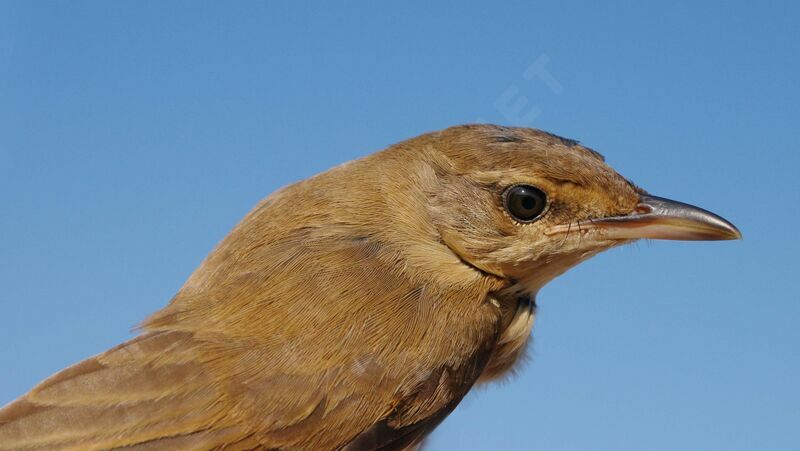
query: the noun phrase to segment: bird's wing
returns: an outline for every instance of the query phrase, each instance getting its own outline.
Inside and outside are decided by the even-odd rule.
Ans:
[[[387,417],[377,422],[362,432],[346,445],[345,450],[392,450],[417,449],[427,435],[450,414],[471,387],[483,368],[489,356],[489,350],[485,349],[468,364],[460,368],[443,367],[421,382],[410,395],[397,399],[397,405]]]
[[[354,323],[332,331],[304,326],[301,335],[288,341],[276,333],[265,341],[236,340],[202,331],[155,330],[55,374],[18,400],[0,409],[0,449],[103,449],[132,446],[136,449],[211,449],[224,445],[226,449],[247,449],[262,445],[284,449],[399,449],[419,443],[457,405],[478,376],[490,352],[488,346],[457,357],[428,355],[415,346],[438,347],[409,339],[426,336],[426,313],[420,309],[420,322],[401,309],[390,313],[400,322],[383,326],[353,312]],[[431,301],[424,290],[409,290],[405,297],[390,291],[387,300],[422,305]],[[357,344],[367,337],[380,338],[390,355],[370,349],[359,351]],[[394,329],[389,336],[371,334],[372,327]],[[395,366],[387,359],[413,359]],[[288,320],[283,330],[299,325]]]
[[[243,383],[241,373],[232,375],[230,385],[213,379],[214,371],[198,357],[198,340],[189,332],[150,332],[62,371],[47,379],[21,398],[0,409],[0,449],[62,449],[87,450],[129,447],[136,449],[249,449],[261,445],[277,448],[349,449],[353,450],[403,449],[416,445],[453,410],[478,376],[490,350],[484,349],[464,366],[445,365],[419,377],[414,383],[393,381],[370,358],[352,362],[346,370],[316,371],[291,375],[271,372]],[[249,413],[264,408],[263,416],[255,418]]]
[[[145,334],[106,352],[65,369],[44,381],[24,396],[0,409],[0,449],[103,449],[133,445],[154,445],[175,449],[191,449],[202,443],[204,448],[224,443],[234,443],[243,438],[234,424],[220,423],[222,400],[208,380],[193,351],[193,336],[183,332],[157,332]]]
[[[264,234],[264,229],[275,225],[269,220],[271,207],[251,214],[208,258],[170,305],[144,323],[148,330],[190,329],[206,344],[202,354],[212,381],[235,401],[236,415],[257,438],[257,442],[281,449],[331,449],[349,445],[352,449],[398,449],[417,442],[451,411],[479,377],[497,338],[499,311],[485,300],[484,288],[457,289],[455,284],[433,284],[422,271],[409,275],[397,250],[377,234],[367,235],[330,225],[311,227],[298,219],[298,227]],[[454,269],[461,263],[452,256]]]
[[[395,243],[379,231],[365,232],[347,220],[325,215],[355,215],[350,203],[336,203],[345,185],[338,178],[327,185],[298,185],[256,208],[210,255],[168,307],[144,322],[145,335],[56,375],[0,412],[0,447],[97,449],[131,445],[168,449],[250,448],[293,449],[399,449],[417,443],[456,406],[479,376],[498,336],[498,310],[485,300],[488,285],[455,279],[454,273],[479,278],[453,255],[439,249],[434,238],[416,246],[411,240]],[[411,252],[442,260],[436,269],[409,268],[404,253]],[[430,270],[451,275],[447,282],[432,283]],[[317,203],[298,210],[295,200],[298,196]],[[354,205],[369,204],[369,197]]]

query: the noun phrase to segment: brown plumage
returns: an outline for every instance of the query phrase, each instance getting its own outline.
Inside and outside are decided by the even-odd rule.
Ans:
[[[0,447],[4,449],[101,449],[123,447],[138,449],[401,449],[416,445],[451,412],[476,382],[505,374],[523,353],[533,324],[534,296],[541,286],[581,261],[605,249],[640,238],[719,239],[739,237],[733,226],[703,210],[649,196],[606,165],[599,154],[574,142],[536,130],[472,124],[426,134],[279,190],[260,203],[209,255],[167,307],[145,320],[140,336],[56,374],[0,410]],[[519,212],[538,213],[532,220],[519,219]]]

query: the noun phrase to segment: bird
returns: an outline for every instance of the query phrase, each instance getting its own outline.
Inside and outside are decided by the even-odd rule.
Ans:
[[[611,168],[601,154],[573,140],[536,129],[485,124],[467,124],[426,133],[282,188],[260,201],[202,262],[168,304],[142,322],[135,338],[58,372],[0,410],[0,449],[315,449],[376,450],[413,449],[452,412],[473,386],[509,376],[525,354],[535,317],[537,292],[552,279],[602,251],[642,239],[693,240],[730,240],[742,238],[738,229],[727,220],[699,207],[651,195]]]

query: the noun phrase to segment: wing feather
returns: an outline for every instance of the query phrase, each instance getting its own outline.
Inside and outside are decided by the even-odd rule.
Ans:
[[[332,171],[281,190],[251,212],[202,264],[168,306],[143,323],[144,335],[54,375],[23,397],[0,410],[0,446],[16,449],[101,449],[119,447],[147,449],[242,449],[259,447],[287,449],[397,449],[415,445],[455,407],[479,376],[498,337],[500,312],[486,297],[499,283],[466,266],[442,243],[435,229],[418,217],[397,214],[377,219],[384,206],[413,201],[405,195],[411,187],[396,186],[384,192],[350,190],[344,179],[373,177],[365,186],[380,187],[387,181],[406,184],[405,177],[392,177],[365,160],[350,165],[348,171],[360,166],[358,178]],[[415,202],[424,206],[427,198],[417,187]],[[398,224],[416,236],[398,236]],[[376,194],[394,197],[376,202]],[[301,209],[295,200],[306,200]]]
[[[197,440],[198,434],[208,437],[219,434],[215,429],[221,429],[218,420],[222,418],[220,393],[215,391],[200,363],[193,356],[193,340],[190,334],[182,332],[157,332],[143,335],[106,352],[70,367],[45,380],[23,397],[0,409],[0,443],[4,449],[46,448],[51,449],[96,449],[135,445],[174,436],[185,436],[180,440]]]

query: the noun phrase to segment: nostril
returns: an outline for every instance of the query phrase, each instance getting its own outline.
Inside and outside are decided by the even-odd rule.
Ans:
[[[644,214],[651,213],[653,210],[652,206],[645,204],[638,204],[635,209],[635,213],[640,214]]]

